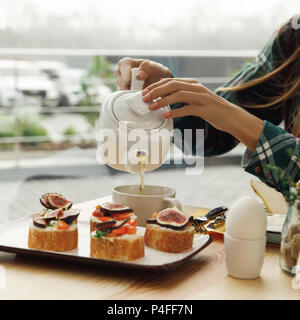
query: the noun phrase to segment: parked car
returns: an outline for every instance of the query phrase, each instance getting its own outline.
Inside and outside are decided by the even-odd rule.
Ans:
[[[89,77],[87,69],[77,68],[70,68],[63,62],[52,60],[41,60],[37,62],[38,67],[53,81],[59,93],[59,106],[72,106],[81,104],[85,99],[87,94],[93,96],[93,104],[101,104],[107,95],[112,92],[110,88],[102,83],[101,79],[94,77]],[[86,92],[83,86],[84,83],[88,87]]]
[[[55,85],[38,67],[34,62],[25,60],[1,59],[0,62],[0,105],[4,107],[12,107],[17,101],[24,100],[28,97],[32,98],[44,106],[55,106],[58,104],[59,94]]]
[[[53,60],[37,60],[36,63],[39,69],[43,72],[51,79],[55,79],[59,78],[59,74],[61,70],[64,70],[68,68],[66,64],[64,62]]]
[[[63,84],[61,80],[61,74],[63,74],[67,69],[68,71],[68,66],[64,63],[59,61],[53,60],[40,60],[36,62],[41,71],[53,82],[59,94],[58,106],[69,106],[72,104],[71,103],[68,96],[66,92]]]

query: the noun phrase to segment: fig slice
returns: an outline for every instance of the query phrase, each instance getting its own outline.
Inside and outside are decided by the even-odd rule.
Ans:
[[[61,195],[56,193],[49,193],[48,196],[48,202],[51,207],[51,209],[70,209],[73,203]]]
[[[117,229],[121,227],[127,223],[130,219],[130,218],[131,217],[127,218],[117,225],[118,226],[113,227],[113,229]]]
[[[115,226],[110,227],[112,228],[107,228],[107,229],[114,230],[119,228],[126,224],[130,219],[131,218],[128,218],[126,219],[119,224]],[[106,228],[104,229],[106,230]]]
[[[116,226],[117,222],[118,221],[113,220],[104,222],[103,223],[99,223],[96,225],[96,229],[103,232],[110,232],[121,227],[128,222],[130,218],[127,218],[120,224]]]
[[[107,202],[102,204],[101,205],[101,209],[100,209],[104,216],[109,216],[113,214],[124,213],[129,213],[134,211],[130,208],[130,207],[112,202]]]
[[[63,214],[63,209],[58,209],[51,211],[47,213],[43,216],[43,219],[48,223],[53,220],[58,220]]]
[[[111,220],[107,221],[99,223],[96,224],[96,229],[100,231],[101,231],[105,229],[112,229],[116,223],[116,221],[114,220]]]
[[[42,228],[46,228],[47,224],[45,220],[41,217],[39,216],[37,216],[33,218],[33,224],[37,227]]]
[[[70,224],[75,220],[77,219],[80,213],[80,210],[78,209],[72,209],[68,211],[64,211],[61,217],[58,218],[61,220],[62,220],[68,224]]]
[[[41,204],[46,208],[48,209],[52,209],[52,208],[49,203],[48,201],[48,197],[49,193],[47,193],[43,195],[42,196],[40,199]]]
[[[168,208],[159,212],[156,217],[156,220],[159,225],[176,229],[181,229],[185,227],[189,222],[189,218],[183,213],[177,209],[172,208]]]
[[[155,219],[147,219],[146,222],[148,224],[157,224],[157,220]]]

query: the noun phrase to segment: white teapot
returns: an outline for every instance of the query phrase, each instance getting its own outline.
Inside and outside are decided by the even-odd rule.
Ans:
[[[167,156],[172,139],[173,129],[173,120],[164,118],[163,113],[170,110],[169,106],[152,112],[149,107],[142,99],[142,93],[144,81],[136,79],[136,74],[139,68],[133,68],[132,72],[131,89],[114,92],[104,101],[100,115],[99,123],[97,158],[111,167],[123,171],[134,173],[140,172],[140,164],[142,160],[145,171],[150,171],[159,167],[163,162]]]

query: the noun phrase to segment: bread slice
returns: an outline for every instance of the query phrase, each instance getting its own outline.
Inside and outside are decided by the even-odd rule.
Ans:
[[[91,218],[90,219],[90,233],[92,233],[95,229],[96,231],[96,225],[100,222],[95,219]]]
[[[78,244],[78,230],[76,225],[70,230],[60,230],[49,228],[44,229],[32,227],[29,228],[28,247],[34,249],[56,251],[60,252],[65,251],[69,251],[77,248]]]
[[[170,228],[166,228],[161,226],[157,224],[147,224],[145,233],[144,238],[145,245],[158,250],[161,251],[173,253],[179,253],[189,249],[193,247],[194,231],[194,226],[188,226],[181,230],[175,230]]]
[[[144,244],[142,236],[134,235],[130,235],[126,234],[118,237],[104,237],[100,239],[96,238],[92,232],[90,242],[90,256],[96,258],[121,261],[127,261],[134,260],[138,258],[144,257]]]

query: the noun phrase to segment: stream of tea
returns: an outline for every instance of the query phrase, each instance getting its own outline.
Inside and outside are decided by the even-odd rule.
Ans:
[[[140,193],[143,194],[144,192],[144,176],[145,172],[146,158],[146,154],[144,152],[140,151],[137,154],[139,167],[140,173]]]

